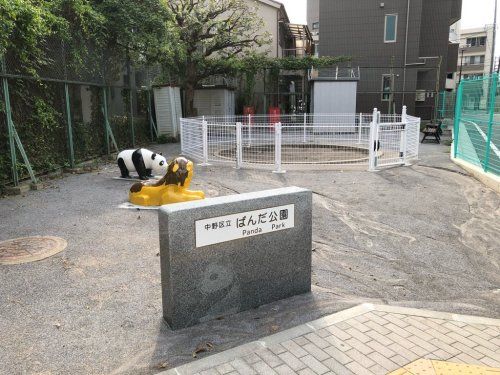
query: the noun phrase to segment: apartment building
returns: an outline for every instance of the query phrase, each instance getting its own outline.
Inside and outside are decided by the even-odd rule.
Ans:
[[[490,25],[479,28],[467,29],[461,30],[459,38],[460,42],[460,47],[458,59],[458,68],[456,76],[457,84],[462,79],[481,77],[490,73],[491,62],[491,58],[493,51],[492,41],[493,39],[493,27]]]
[[[308,10],[315,12],[315,2],[319,1],[318,13],[308,14],[308,21],[313,22],[318,17],[321,30],[319,37],[319,56],[352,56],[351,66],[360,66],[361,75],[358,87],[357,110],[365,112],[377,107],[384,112],[398,110],[404,105],[408,106],[409,113],[428,119],[434,116],[438,92],[445,89],[447,75],[457,70],[458,44],[449,42],[450,26],[461,18],[462,0],[317,0],[308,0]]]

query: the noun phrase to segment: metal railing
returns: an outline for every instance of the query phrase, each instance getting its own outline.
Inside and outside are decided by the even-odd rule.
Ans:
[[[418,158],[420,119],[406,114],[405,106],[401,115],[382,115],[376,108],[372,114],[321,114],[275,115],[219,116],[206,116],[181,119],[181,146],[183,154],[205,165],[216,163],[233,165],[237,168],[245,167],[268,168],[277,173],[283,172],[285,168],[320,166],[353,166],[374,170],[384,166],[408,164],[410,160]]]
[[[308,76],[309,80],[319,80],[323,79],[330,80],[359,80],[361,75],[359,67],[342,67],[337,66],[333,67],[328,67],[316,69],[312,67],[308,72]]]

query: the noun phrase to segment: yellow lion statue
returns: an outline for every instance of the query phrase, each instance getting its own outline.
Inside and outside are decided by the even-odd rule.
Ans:
[[[178,157],[169,164],[166,175],[162,179],[155,183],[143,182],[135,183],[131,188],[129,194],[129,201],[135,205],[146,206],[160,206],[166,204],[205,199],[205,194],[201,191],[194,191],[188,190],[192,179],[194,166],[192,162],[183,157]]]

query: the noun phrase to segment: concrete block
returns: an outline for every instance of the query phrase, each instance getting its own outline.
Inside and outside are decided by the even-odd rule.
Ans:
[[[38,183],[31,183],[30,186],[31,190],[42,190],[44,188],[44,184],[40,182],[36,182]]]
[[[163,206],[159,211],[163,312],[163,317],[172,329],[183,328],[303,293],[311,292],[312,191],[295,187],[285,188],[209,199]]]
[[[28,184],[21,184],[23,185],[14,186],[10,186],[5,188],[5,193],[8,195],[21,195],[27,193],[30,189],[30,185]]]

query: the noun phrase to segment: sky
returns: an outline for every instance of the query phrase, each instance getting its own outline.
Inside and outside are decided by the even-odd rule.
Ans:
[[[480,27],[493,24],[494,6],[495,0],[463,0],[461,27],[462,29],[467,28]],[[303,24],[307,23],[307,5],[307,0],[277,0],[284,4],[291,22]],[[496,46],[496,55],[500,55],[500,32],[498,35]],[[499,24],[500,22],[500,1],[497,16]]]

